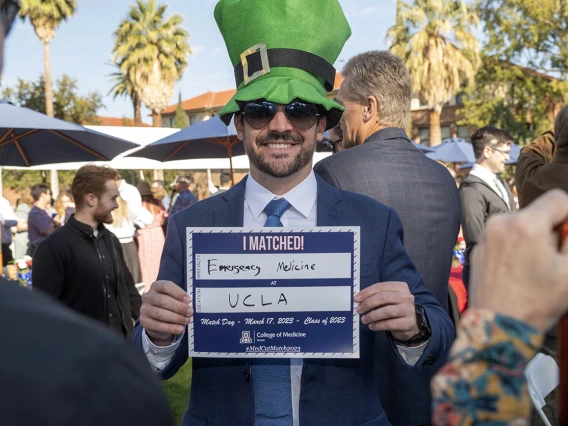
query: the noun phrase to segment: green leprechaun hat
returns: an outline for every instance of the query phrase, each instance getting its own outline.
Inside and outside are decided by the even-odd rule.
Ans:
[[[340,104],[326,97],[326,91],[333,90],[336,71],[332,65],[337,59],[345,43],[351,35],[351,29],[337,0],[220,0],[216,6],[214,15],[225,42],[235,73],[237,92],[220,112],[221,119],[228,125],[233,115],[240,110],[239,103],[262,99],[280,104],[287,104],[298,99],[318,105],[326,111],[328,129],[337,125],[343,111]]]

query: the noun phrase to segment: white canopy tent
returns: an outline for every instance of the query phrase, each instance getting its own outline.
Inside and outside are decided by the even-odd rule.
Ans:
[[[139,144],[141,147],[124,152],[109,162],[91,162],[91,164],[106,165],[115,169],[132,170],[164,169],[171,170],[197,170],[230,169],[229,159],[195,159],[164,162],[138,157],[125,157],[128,155],[149,144],[179,131],[179,129],[165,128],[141,127],[84,126],[93,130]],[[59,163],[29,167],[2,167],[7,170],[75,170],[88,163],[84,162],[76,162],[72,163]],[[249,163],[247,155],[233,157],[233,169],[238,170],[249,170]],[[330,155],[329,151],[321,153],[315,153],[314,163]]]

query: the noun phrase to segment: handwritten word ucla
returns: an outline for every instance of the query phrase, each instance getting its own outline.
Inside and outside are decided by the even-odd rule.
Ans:
[[[243,236],[243,251],[269,251],[273,250],[280,251],[300,251],[304,250],[304,236],[280,235],[261,235],[257,236]]]

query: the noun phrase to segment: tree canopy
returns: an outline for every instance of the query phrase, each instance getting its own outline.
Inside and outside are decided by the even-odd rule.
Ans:
[[[173,126],[171,127],[182,129],[189,126],[190,125],[188,116],[187,115],[182,106],[182,100],[181,93],[179,93],[178,103],[175,116]]]
[[[97,117],[97,111],[105,106],[102,101],[102,95],[96,91],[83,95],[78,94],[78,86],[76,80],[64,74],[55,82],[54,99],[54,116],[63,120],[79,124],[99,124]],[[37,81],[26,81],[20,78],[15,87],[4,88],[1,96],[18,106],[25,107],[45,114],[45,88],[43,76],[40,76]]]
[[[175,83],[181,78],[187,66],[187,56],[192,53],[188,43],[189,35],[181,26],[183,19],[181,15],[175,14],[166,19],[165,14],[168,5],[158,5],[155,0],[144,1],[137,0],[135,5],[131,6],[127,16],[120,24],[114,34],[115,44],[113,49],[114,61],[119,67],[122,74],[128,75],[134,89],[143,103],[154,112],[155,125],[160,112],[167,107],[171,99]]]
[[[392,42],[391,51],[402,58],[411,75],[414,91],[422,103],[426,104],[430,112],[430,142],[435,145],[441,142],[440,115],[443,105],[451,99],[461,88],[464,83],[474,78],[479,62],[479,44],[471,28],[478,23],[477,15],[468,9],[464,1],[458,0],[416,0],[411,4],[398,0],[397,5],[397,16],[395,25],[388,30],[387,36]]]

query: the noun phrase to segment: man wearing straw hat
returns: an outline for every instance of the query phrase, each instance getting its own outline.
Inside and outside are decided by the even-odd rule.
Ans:
[[[401,222],[393,210],[369,198],[334,188],[312,173],[312,159],[317,142],[322,140],[324,131],[337,125],[343,108],[325,95],[332,89],[335,77],[334,64],[351,32],[338,0],[222,0],[216,5],[215,18],[225,40],[239,89],[219,115],[227,125],[234,116],[236,128],[250,161],[250,175],[224,194],[207,199],[171,216],[158,279],[144,296],[140,322],[135,329],[134,343],[144,350],[149,361],[164,378],[172,377],[188,358],[188,335],[186,327],[194,314],[186,288],[186,227],[235,227],[260,228],[267,226],[311,227],[357,225],[361,227],[361,291],[354,296],[361,315],[360,360],[305,359],[194,358],[190,402],[182,424],[205,426],[303,426],[390,425],[379,399],[373,376],[375,356],[396,357],[399,363],[412,365],[418,369],[445,356],[453,339],[453,329],[450,319],[429,291],[424,288],[421,277],[403,248]],[[376,354],[373,343],[377,334],[389,336],[380,354]],[[396,392],[397,382],[384,382],[384,386]]]

